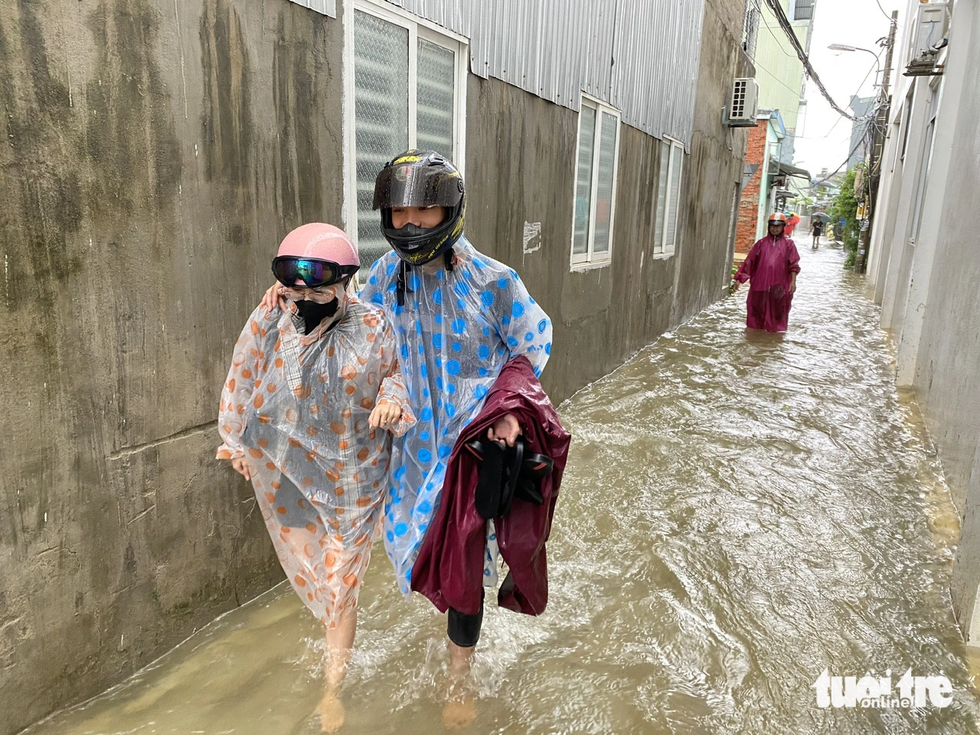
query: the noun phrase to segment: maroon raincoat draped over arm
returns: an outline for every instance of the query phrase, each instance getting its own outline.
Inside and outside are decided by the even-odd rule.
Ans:
[[[541,614],[547,603],[547,569],[545,543],[548,538],[571,437],[561,424],[557,414],[525,357],[519,357],[506,364],[488,396],[482,410],[461,434],[450,457],[440,501],[412,570],[411,587],[424,595],[442,612],[450,607],[467,614],[477,614],[482,601],[483,573],[487,523],[475,510],[475,495],[480,465],[462,445],[475,438],[485,438],[487,430],[497,419],[509,413],[514,414],[522,427],[527,451],[550,456],[554,462],[554,471],[540,482],[544,503],[539,506],[515,497],[510,513],[494,520],[500,553],[509,568],[514,584],[503,584],[498,594],[498,605],[531,615]]]

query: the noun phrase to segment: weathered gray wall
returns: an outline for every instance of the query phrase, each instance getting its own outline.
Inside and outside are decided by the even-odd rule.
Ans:
[[[707,0],[703,24],[703,36],[689,162],[686,174],[685,197],[686,209],[680,220],[679,276],[671,322],[678,323],[685,321],[727,293],[732,255],[731,229],[735,188],[741,182],[744,156],[748,140],[748,128],[731,128],[721,124],[721,109],[730,106],[731,84],[736,77],[754,77],[754,68],[740,45],[744,4],[738,0]]]
[[[268,260],[282,234],[303,221],[341,221],[341,25],[287,2],[131,0],[0,0],[0,130],[0,236],[4,265],[0,368],[12,378],[0,424],[4,441],[0,490],[0,732],[10,732],[61,706],[92,695],[163,652],[196,627],[268,586],[282,576],[246,485],[214,459],[214,416],[231,346],[268,277]],[[719,296],[727,259],[731,188],[740,176],[744,135],[721,128],[719,117],[731,80],[746,62],[737,45],[743,0],[708,0],[694,137],[685,171],[676,256],[651,257],[660,142],[634,128],[622,125],[612,265],[584,272],[569,270],[577,115],[495,79],[468,78],[468,235],[479,248],[517,267],[555,322],[556,349],[544,379],[556,402],[621,364],[630,354]],[[525,254],[522,245],[524,222],[542,223],[541,249]]]
[[[965,61],[949,71],[962,76],[954,139],[955,148],[945,180],[930,181],[929,186],[946,187],[928,293],[929,297],[916,363],[915,390],[922,411],[939,451],[946,479],[958,507],[964,510],[964,518],[953,578],[953,599],[958,619],[974,645],[980,645],[980,624],[975,607],[980,583],[980,367],[980,256],[975,225],[965,213],[974,211],[980,184],[980,97],[975,93],[980,87],[980,5],[963,2],[957,4],[951,40],[968,51]]]
[[[543,380],[555,403],[622,364],[624,358],[669,328],[674,259],[651,260],[659,141],[633,128],[620,126],[621,135],[612,263],[608,266],[573,273],[570,269],[573,190],[575,178],[578,114],[495,80],[469,76],[467,139],[467,177],[468,183],[467,236],[479,249],[518,268],[533,297],[540,302],[554,321],[554,350]],[[541,249],[524,254],[523,233],[525,222],[541,224]],[[638,266],[645,251],[644,266]]]
[[[91,695],[164,652],[196,627],[266,588],[282,576],[258,513],[251,513],[251,489],[214,457],[216,405],[233,343],[268,276],[268,261],[283,233],[305,220],[340,220],[341,184],[341,25],[291,3],[218,0],[182,3],[164,0],[0,0],[0,247],[3,261],[0,372],[8,376],[0,422],[3,437],[0,511],[0,733],[12,732],[56,708]]]
[[[652,257],[656,186],[660,154],[659,141],[634,128],[622,124],[611,265],[573,273],[569,267],[578,115],[495,80],[470,77],[467,100],[467,176],[469,195],[467,234],[477,247],[519,269],[533,296],[540,301],[555,323],[554,353],[544,376],[544,384],[556,402],[622,364],[628,356],[723,295],[730,260],[729,227],[735,185],[740,181],[747,135],[744,130],[730,130],[721,124],[721,108],[727,104],[733,78],[752,75],[751,63],[739,47],[743,0],[709,0],[705,9],[704,31],[691,152],[686,158],[676,255],[666,258]],[[523,223],[541,223],[541,249],[523,253]]]

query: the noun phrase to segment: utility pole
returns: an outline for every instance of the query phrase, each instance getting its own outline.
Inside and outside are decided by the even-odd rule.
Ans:
[[[858,256],[855,265],[855,272],[865,273],[869,257],[871,233],[881,172],[882,157],[890,113],[891,102],[889,85],[897,24],[898,11],[892,11],[889,32],[887,39],[885,65],[880,91],[880,100],[876,111],[872,142],[869,152],[868,179],[866,189],[865,209],[868,226],[862,228],[859,234]]]

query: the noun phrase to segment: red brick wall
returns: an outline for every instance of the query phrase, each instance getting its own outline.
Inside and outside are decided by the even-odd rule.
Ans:
[[[748,253],[755,241],[760,194],[768,126],[768,120],[760,120],[757,126],[749,129],[749,138],[744,163],[747,167],[755,164],[757,168],[741,192],[738,209],[738,219],[735,238],[735,252],[744,254]]]

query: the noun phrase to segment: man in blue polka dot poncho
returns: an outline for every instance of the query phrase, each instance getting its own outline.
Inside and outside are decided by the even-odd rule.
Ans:
[[[377,178],[373,208],[381,210],[382,232],[394,249],[376,261],[359,296],[385,311],[395,328],[400,365],[418,423],[392,445],[390,493],[384,521],[384,541],[402,593],[409,595],[412,567],[437,505],[450,456],[460,432],[479,413],[487,395],[506,362],[524,355],[539,378],[551,352],[552,324],[544,310],[531,298],[516,271],[478,252],[463,236],[465,193],[463,180],[454,165],[436,152],[410,150],[390,161]],[[521,429],[510,413],[494,424],[487,437],[513,445]],[[496,584],[496,542],[491,526],[487,536],[486,585]]]

